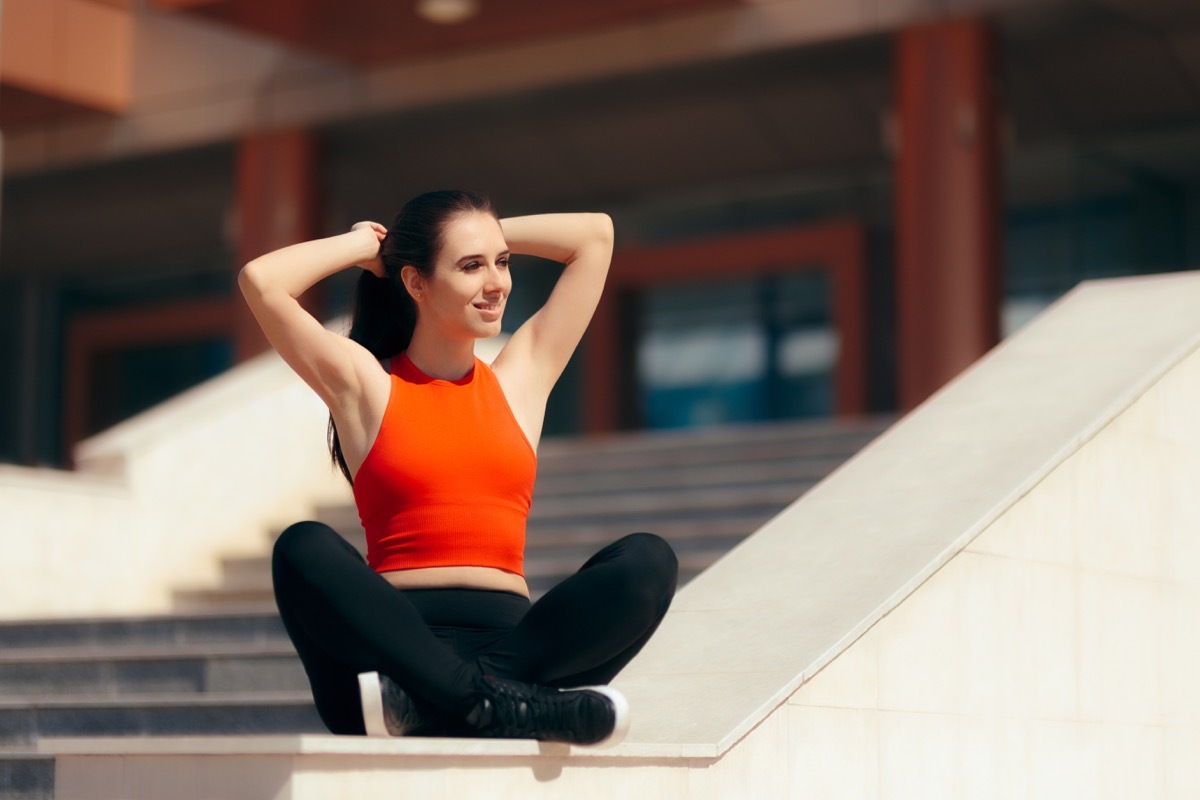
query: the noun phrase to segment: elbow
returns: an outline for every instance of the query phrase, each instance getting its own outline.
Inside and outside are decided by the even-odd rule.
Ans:
[[[261,268],[256,260],[246,263],[238,273],[237,280],[239,288],[244,296],[259,295],[263,294],[263,285],[262,281]]]
[[[599,212],[592,215],[597,237],[605,244],[611,247],[615,238],[614,224],[610,216],[607,213]]]
[[[577,256],[585,249],[589,252],[612,254],[615,236],[613,221],[608,214],[600,212],[586,214],[587,229],[585,238],[581,240],[581,248],[575,252]]]

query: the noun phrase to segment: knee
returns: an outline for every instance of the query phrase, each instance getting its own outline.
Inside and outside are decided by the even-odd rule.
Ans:
[[[303,521],[291,525],[282,532],[276,540],[272,552],[272,567],[275,572],[288,568],[295,569],[314,558],[314,554],[319,553],[327,547],[331,538],[340,539],[337,533],[322,523],[311,521]]]
[[[657,587],[665,594],[672,595],[676,588],[678,577],[678,559],[671,545],[664,538],[652,533],[640,532],[627,535],[621,542],[624,547],[628,549],[631,562],[636,564],[646,585]]]

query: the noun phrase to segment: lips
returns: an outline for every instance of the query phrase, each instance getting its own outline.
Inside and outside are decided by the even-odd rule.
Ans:
[[[492,319],[499,318],[501,311],[501,303],[498,302],[494,303],[477,303],[473,304],[476,309],[478,309],[485,318]]]

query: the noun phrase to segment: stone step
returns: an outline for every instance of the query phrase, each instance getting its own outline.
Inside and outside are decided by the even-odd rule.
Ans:
[[[0,753],[0,798],[7,800],[54,800],[54,760],[52,756],[29,753]]]
[[[188,693],[169,693],[136,697],[99,698],[87,695],[52,695],[0,699],[0,748],[12,752],[29,749],[41,737],[214,735],[320,732],[325,730],[317,714],[309,690],[273,693],[259,692],[250,698],[243,693],[199,695]]]
[[[620,433],[595,436],[548,438],[539,445],[539,461],[565,471],[573,469],[600,470],[631,462],[647,465],[668,466],[684,463],[718,463],[776,457],[804,457],[823,453],[856,452],[880,434],[891,423],[891,419],[866,417],[849,420],[815,420],[796,422],[772,422],[723,426],[704,429],[685,429]]]
[[[273,591],[269,585],[255,585],[240,587],[229,587],[221,584],[213,587],[177,590],[173,594],[175,608],[185,613],[203,610],[221,610],[230,613],[249,612],[276,608]]]
[[[78,695],[109,697],[172,693],[239,693],[303,691],[308,687],[307,679],[290,642],[283,639],[272,644],[135,646],[29,648],[0,653],[0,697],[10,698],[31,696]]]
[[[537,501],[536,510],[530,514],[530,525],[585,519],[605,519],[624,520],[627,526],[645,518],[648,522],[703,518],[714,512],[729,513],[760,513],[783,508],[813,486],[811,482],[779,482],[740,487],[701,487],[646,491],[630,491],[600,495],[542,499]]]
[[[630,473],[642,476],[669,475],[698,468],[698,477],[703,480],[720,482],[729,472],[745,466],[759,465],[785,467],[790,464],[834,466],[859,450],[865,442],[833,442],[817,452],[800,453],[792,443],[784,442],[765,445],[750,451],[730,447],[716,453],[702,451],[692,452],[683,449],[666,454],[619,453],[590,455],[582,453],[573,459],[560,463],[539,459],[538,477],[539,491],[557,491],[556,483],[589,478],[593,476],[616,477]]]
[[[11,621],[0,623],[0,652],[11,655],[16,650],[60,647],[100,649],[114,647],[187,647],[191,646],[215,648],[224,645],[268,647],[289,640],[277,614],[272,608],[258,613],[232,613],[222,610],[130,618]]]
[[[550,472],[538,477],[533,503],[565,497],[579,497],[613,492],[648,491],[703,487],[734,487],[783,482],[814,483],[845,461],[846,454],[840,454],[800,460],[792,457],[771,461],[741,462],[727,465],[687,464],[670,469],[649,467],[634,463],[625,469],[608,472],[599,471],[568,473]]]
[[[717,511],[696,519],[674,519],[657,521],[649,530],[661,536],[678,549],[686,549],[691,545],[701,546],[717,540],[739,541],[758,528],[779,510],[772,507],[768,509],[741,510],[728,514]],[[530,528],[528,533],[527,552],[531,554],[567,547],[572,548],[581,546],[595,550],[638,528],[601,518],[572,520],[552,523],[544,522]]]

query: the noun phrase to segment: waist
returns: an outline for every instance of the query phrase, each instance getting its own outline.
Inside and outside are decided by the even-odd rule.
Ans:
[[[482,503],[472,510],[458,505],[429,504],[401,509],[389,515],[361,515],[368,548],[367,561],[379,573],[447,568],[481,568],[503,573],[523,574],[526,514],[515,508]]]
[[[407,590],[442,588],[461,588],[508,592],[529,598],[529,591],[526,582],[521,575],[490,567],[462,566],[432,567],[385,571],[380,573],[389,583],[398,589]]]
[[[437,635],[448,630],[479,632],[511,630],[518,624],[531,607],[529,598],[505,591],[489,590],[470,588],[429,588],[421,589],[401,590],[401,594],[411,601],[419,614]]]

